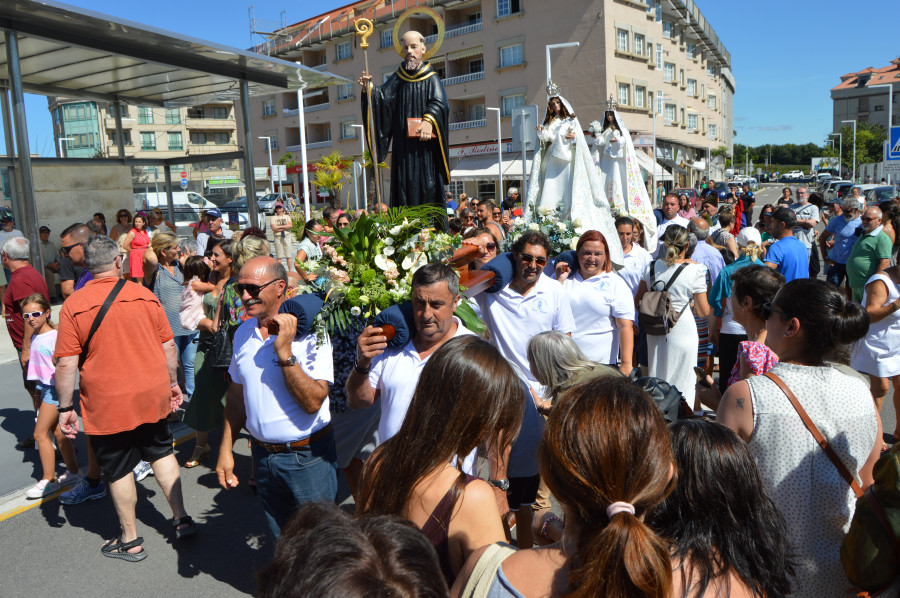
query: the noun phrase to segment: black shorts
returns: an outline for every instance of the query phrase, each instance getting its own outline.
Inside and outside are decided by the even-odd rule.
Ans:
[[[507,491],[507,501],[511,511],[516,511],[522,506],[528,506],[533,505],[536,501],[537,493],[540,482],[540,476],[536,475],[529,477],[513,477],[509,478],[509,487]]]
[[[142,460],[152,463],[174,453],[173,438],[166,419],[165,418],[153,423],[142,424],[133,430],[107,435],[89,435],[88,437],[100,467],[109,482],[114,482],[132,473],[135,466]]]

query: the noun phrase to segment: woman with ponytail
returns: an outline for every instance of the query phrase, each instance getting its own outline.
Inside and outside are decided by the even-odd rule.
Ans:
[[[477,551],[461,572],[450,594],[454,597],[484,595],[494,598],[512,597],[637,598],[669,598],[671,588],[672,566],[667,545],[644,521],[646,514],[656,508],[675,487],[676,479],[672,450],[663,415],[646,393],[625,378],[601,377],[579,384],[562,395],[546,425],[539,456],[541,475],[565,513],[565,529],[561,541],[549,546],[504,554],[496,544]]]
[[[799,596],[840,596],[850,587],[840,564],[840,545],[855,510],[856,494],[813,436],[786,395],[769,375],[774,374],[783,382],[863,490],[873,483],[872,469],[880,454],[882,429],[869,389],[863,381],[843,373],[825,361],[865,335],[869,325],[869,316],[862,306],[847,301],[838,287],[825,281],[804,278],[790,281],[776,295],[773,301],[763,305],[766,324],[766,344],[781,360],[765,375],[744,379],[727,388],[717,411],[717,419],[744,439],[759,468],[765,490],[785,518],[797,566],[794,593]]]

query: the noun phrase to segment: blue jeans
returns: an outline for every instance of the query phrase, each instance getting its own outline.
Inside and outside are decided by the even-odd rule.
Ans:
[[[281,529],[288,521],[300,504],[311,502],[334,502],[337,492],[337,460],[333,432],[298,450],[282,453],[270,453],[255,443],[251,444],[258,493],[262,501],[268,525],[274,537],[278,538]]]
[[[829,267],[826,273],[826,280],[838,286],[840,286],[843,281],[846,277],[846,264],[836,263]]]
[[[185,389],[188,399],[192,396],[194,389],[194,363],[198,345],[197,341],[199,332],[192,332],[194,333],[174,337],[184,375],[185,385]]]

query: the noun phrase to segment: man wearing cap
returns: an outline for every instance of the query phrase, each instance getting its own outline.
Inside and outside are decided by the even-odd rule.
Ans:
[[[7,239],[15,237],[24,237],[21,231],[14,229],[15,221],[12,215],[6,214],[0,221],[0,248]],[[4,265],[4,272],[6,280],[9,281],[11,272]]]
[[[892,245],[891,240],[883,230],[882,220],[883,216],[882,210],[876,206],[868,207],[860,219],[862,233],[852,248],[848,258],[846,270],[849,285],[852,291],[853,302],[862,303],[864,289],[870,277],[877,272],[887,269],[890,265]]]
[[[826,280],[838,286],[842,285],[847,273],[847,263],[851,251],[859,236],[859,229],[863,226],[859,216],[859,205],[857,200],[847,196],[842,203],[842,214],[831,219],[823,234],[819,237],[819,244],[827,266]],[[832,243],[827,242],[831,239]]]
[[[60,266],[58,255],[58,249],[55,244],[49,239],[51,230],[48,226],[41,226],[39,230],[40,245],[44,267],[44,277],[51,296],[51,300],[57,300],[58,296],[56,292],[56,275],[59,271]]]
[[[286,213],[284,205],[281,201],[277,201],[274,205],[274,215],[269,217],[269,227],[273,234],[275,252],[276,258],[288,267],[291,265],[288,262],[291,255],[291,246],[294,240],[294,236],[292,232],[292,220],[289,214]]]
[[[797,225],[796,212],[789,208],[780,207],[775,210],[769,220],[769,234],[777,240],[769,249],[765,257],[765,264],[781,273],[785,278],[786,283],[796,279],[809,277],[809,252],[805,245],[793,235]]]
[[[212,208],[206,211],[206,216],[209,232],[200,232],[197,236],[197,255],[206,255],[207,250],[210,240],[219,241],[232,238],[233,232],[229,229],[222,228],[222,214],[218,208]]]

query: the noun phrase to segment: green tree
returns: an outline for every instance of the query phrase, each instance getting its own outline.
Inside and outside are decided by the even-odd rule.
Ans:
[[[350,166],[350,161],[344,159],[339,151],[335,150],[330,154],[322,158],[319,162],[315,163],[316,168],[314,184],[319,187],[326,190],[329,194],[329,202],[332,207],[336,207],[337,203],[340,199],[340,193],[345,185],[345,179]]]
[[[867,122],[858,122],[856,133],[856,165],[865,163],[880,162],[883,157],[883,146],[887,138],[887,132],[884,126]],[[844,125],[840,131],[843,140],[841,162],[847,170],[852,170],[853,164],[854,131],[852,125]]]

